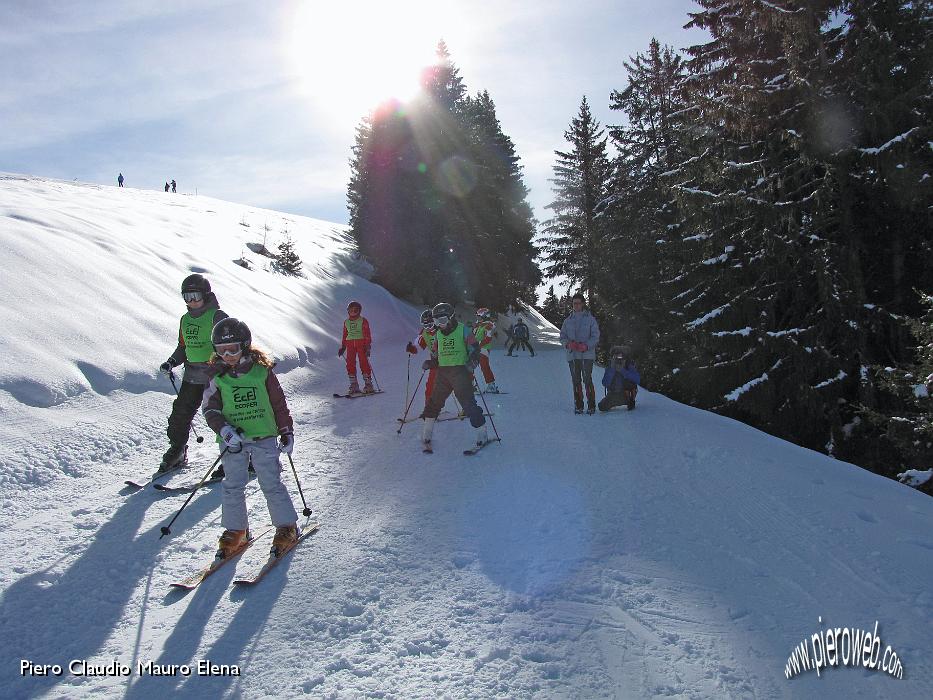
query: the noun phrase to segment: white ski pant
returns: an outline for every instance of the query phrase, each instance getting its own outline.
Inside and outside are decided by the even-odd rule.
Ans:
[[[248,467],[250,455],[262,491],[266,499],[269,513],[273,524],[277,526],[296,524],[297,515],[290,496],[280,477],[281,471],[277,438],[270,437],[255,441],[249,440],[244,441],[242,450],[237,453],[228,452],[223,456],[224,476],[222,483],[222,524],[225,529],[236,530],[248,529],[248,521],[245,494],[245,487],[248,481]]]

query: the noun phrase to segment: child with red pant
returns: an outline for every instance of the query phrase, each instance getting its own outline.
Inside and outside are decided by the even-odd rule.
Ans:
[[[426,309],[421,316],[422,331],[418,337],[418,346],[423,349],[430,351],[433,342],[436,334],[436,330],[431,309]],[[434,386],[437,369],[432,367],[429,371],[425,392],[425,404],[427,404]],[[413,355],[417,353],[418,349],[412,342],[409,342],[406,348],[407,352]]]
[[[371,348],[371,333],[367,319],[361,316],[362,306],[358,301],[352,301],[347,306],[348,318],[344,323],[341,346],[337,355],[341,357],[346,353],[346,361],[347,375],[350,382],[349,393],[354,394],[361,393],[357,378],[356,367],[356,361],[358,356],[364,380],[363,394],[374,393],[371,367],[368,360]]]
[[[479,358],[479,364],[486,384],[485,393],[498,393],[498,388],[495,381],[495,376],[491,368],[489,357],[495,326],[493,313],[486,307],[477,309],[477,322],[474,328],[474,334],[481,350]]]

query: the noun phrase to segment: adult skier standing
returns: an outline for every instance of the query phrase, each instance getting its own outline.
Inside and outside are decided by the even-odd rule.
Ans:
[[[430,451],[434,425],[450,394],[454,393],[470,423],[476,429],[475,442],[477,446],[486,444],[488,440],[485,417],[475,400],[473,392],[473,372],[479,363],[480,349],[475,337],[468,327],[458,322],[453,307],[448,303],[442,302],[433,307],[432,314],[437,330],[432,347],[432,358],[424,363],[424,369],[437,368],[436,383],[425,408],[422,441],[426,451]]]
[[[488,308],[482,307],[477,310],[476,315],[478,319],[473,331],[480,348],[479,364],[486,383],[485,393],[499,393],[495,377],[490,365],[490,353],[495,325],[492,312]]]
[[[173,368],[184,363],[184,375],[168,421],[167,435],[170,444],[162,459],[159,471],[166,471],[185,461],[191,422],[201,403],[203,392],[210,379],[209,361],[212,353],[211,332],[214,326],[228,317],[221,309],[207,279],[199,274],[192,274],[184,279],[181,286],[181,294],[188,311],[180,318],[177,347],[168,359],[158,368],[169,375]]]
[[[567,350],[567,357],[572,379],[575,413],[582,414],[584,409],[583,396],[585,387],[587,402],[587,413],[591,415],[596,411],[595,389],[592,379],[592,369],[595,358],[595,352],[600,333],[597,321],[585,307],[585,299],[581,293],[575,293],[572,298],[572,312],[563,322],[560,333],[561,342]]]
[[[361,316],[362,306],[358,301],[351,301],[347,307],[348,318],[344,322],[341,346],[337,355],[341,357],[346,354],[347,377],[350,382],[348,394],[370,394],[375,392],[372,382],[372,370],[368,359],[371,351],[371,333],[369,324],[367,319]],[[361,393],[357,378],[356,365],[357,356],[364,380],[364,386]]]
[[[273,371],[274,364],[266,353],[252,346],[251,331],[245,323],[235,318],[226,318],[213,328],[211,339],[217,357],[214,362],[216,373],[204,393],[203,414],[209,426],[226,446],[223,461],[225,475],[222,484],[222,524],[225,529],[219,540],[217,558],[224,559],[236,553],[249,539],[245,487],[248,481],[248,467],[251,462],[267,503],[269,514],[276,528],[271,551],[276,556],[298,539],[297,515],[290,496],[280,477],[280,451],[291,455],[294,445],[293,423],[282,388]]]
[[[419,348],[427,350],[430,354],[434,341],[436,330],[431,309],[425,309],[421,315],[421,320],[422,330],[417,339],[418,347],[411,341],[406,345],[406,351],[413,355],[417,353]],[[425,390],[425,406],[426,406],[434,387],[437,371],[437,367],[431,367],[429,372]]]

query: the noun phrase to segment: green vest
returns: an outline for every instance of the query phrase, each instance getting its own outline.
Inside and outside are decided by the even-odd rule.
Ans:
[[[421,336],[425,344],[426,349],[430,350],[434,341],[435,335],[426,329],[422,331]]]
[[[214,381],[221,395],[223,406],[223,415],[232,426],[243,429],[243,436],[251,439],[278,435],[278,429],[273,411],[265,385],[269,369],[259,364],[255,364],[247,373],[234,377],[229,374],[218,375]]]
[[[475,326],[474,330],[474,334],[479,344],[481,345],[487,334],[487,329],[484,323],[480,323]]]
[[[346,340],[361,340],[364,338],[363,331],[363,320],[361,316],[356,319],[347,319],[345,322],[346,336]]]
[[[439,329],[436,335],[438,362],[439,366],[443,367],[450,366],[462,366],[466,364],[468,357],[468,350],[464,334],[469,330],[465,327],[458,326],[451,335],[445,335]]]
[[[181,331],[184,342],[187,361],[193,363],[204,363],[208,362],[213,351],[213,346],[211,340],[211,334],[213,327],[213,321],[216,308],[197,317],[192,316],[189,311],[181,318]]]

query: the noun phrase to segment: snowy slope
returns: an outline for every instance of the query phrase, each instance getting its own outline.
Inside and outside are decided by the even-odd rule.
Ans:
[[[503,442],[465,459],[470,428],[459,420],[437,424],[434,456],[419,452],[417,422],[396,433],[409,375],[417,383],[423,353],[407,364],[403,348],[420,312],[354,274],[350,244],[337,226],[209,199],[0,176],[0,242],[4,255],[0,387],[0,636],[0,697],[656,697],[931,697],[932,500],[911,489],[725,419],[642,391],[637,410],[589,417],[570,415],[569,376],[552,327],[527,312],[538,356],[507,358],[498,346],[491,361],[506,395],[487,397]],[[193,269],[209,275],[224,309],[250,322],[258,343],[274,351],[297,427],[296,462],[306,495],[325,525],[254,590],[233,589],[231,565],[190,594],[174,593],[167,584],[211,556],[219,530],[220,489],[198,493],[165,540],[158,533],[183,500],[149,491],[126,493],[122,479],[147,473],[162,454],[171,387],[154,370],[171,350],[179,314],[178,282]],[[846,667],[784,679],[784,663],[796,644],[826,626],[874,627],[904,663],[904,679]],[[348,299],[359,298],[375,333],[374,366],[386,394],[353,402],[330,397],[346,383],[335,340]],[[297,280],[232,264],[268,219],[275,232],[286,217],[309,275]],[[132,666],[128,677],[20,676],[20,660],[65,665],[72,659]],[[138,676],[136,663],[195,664],[200,659],[239,666],[242,676]],[[180,480],[200,477],[217,448],[192,443],[195,465]],[[254,483],[247,488],[255,526],[264,522],[265,504]],[[291,474],[285,480],[299,503]]]

